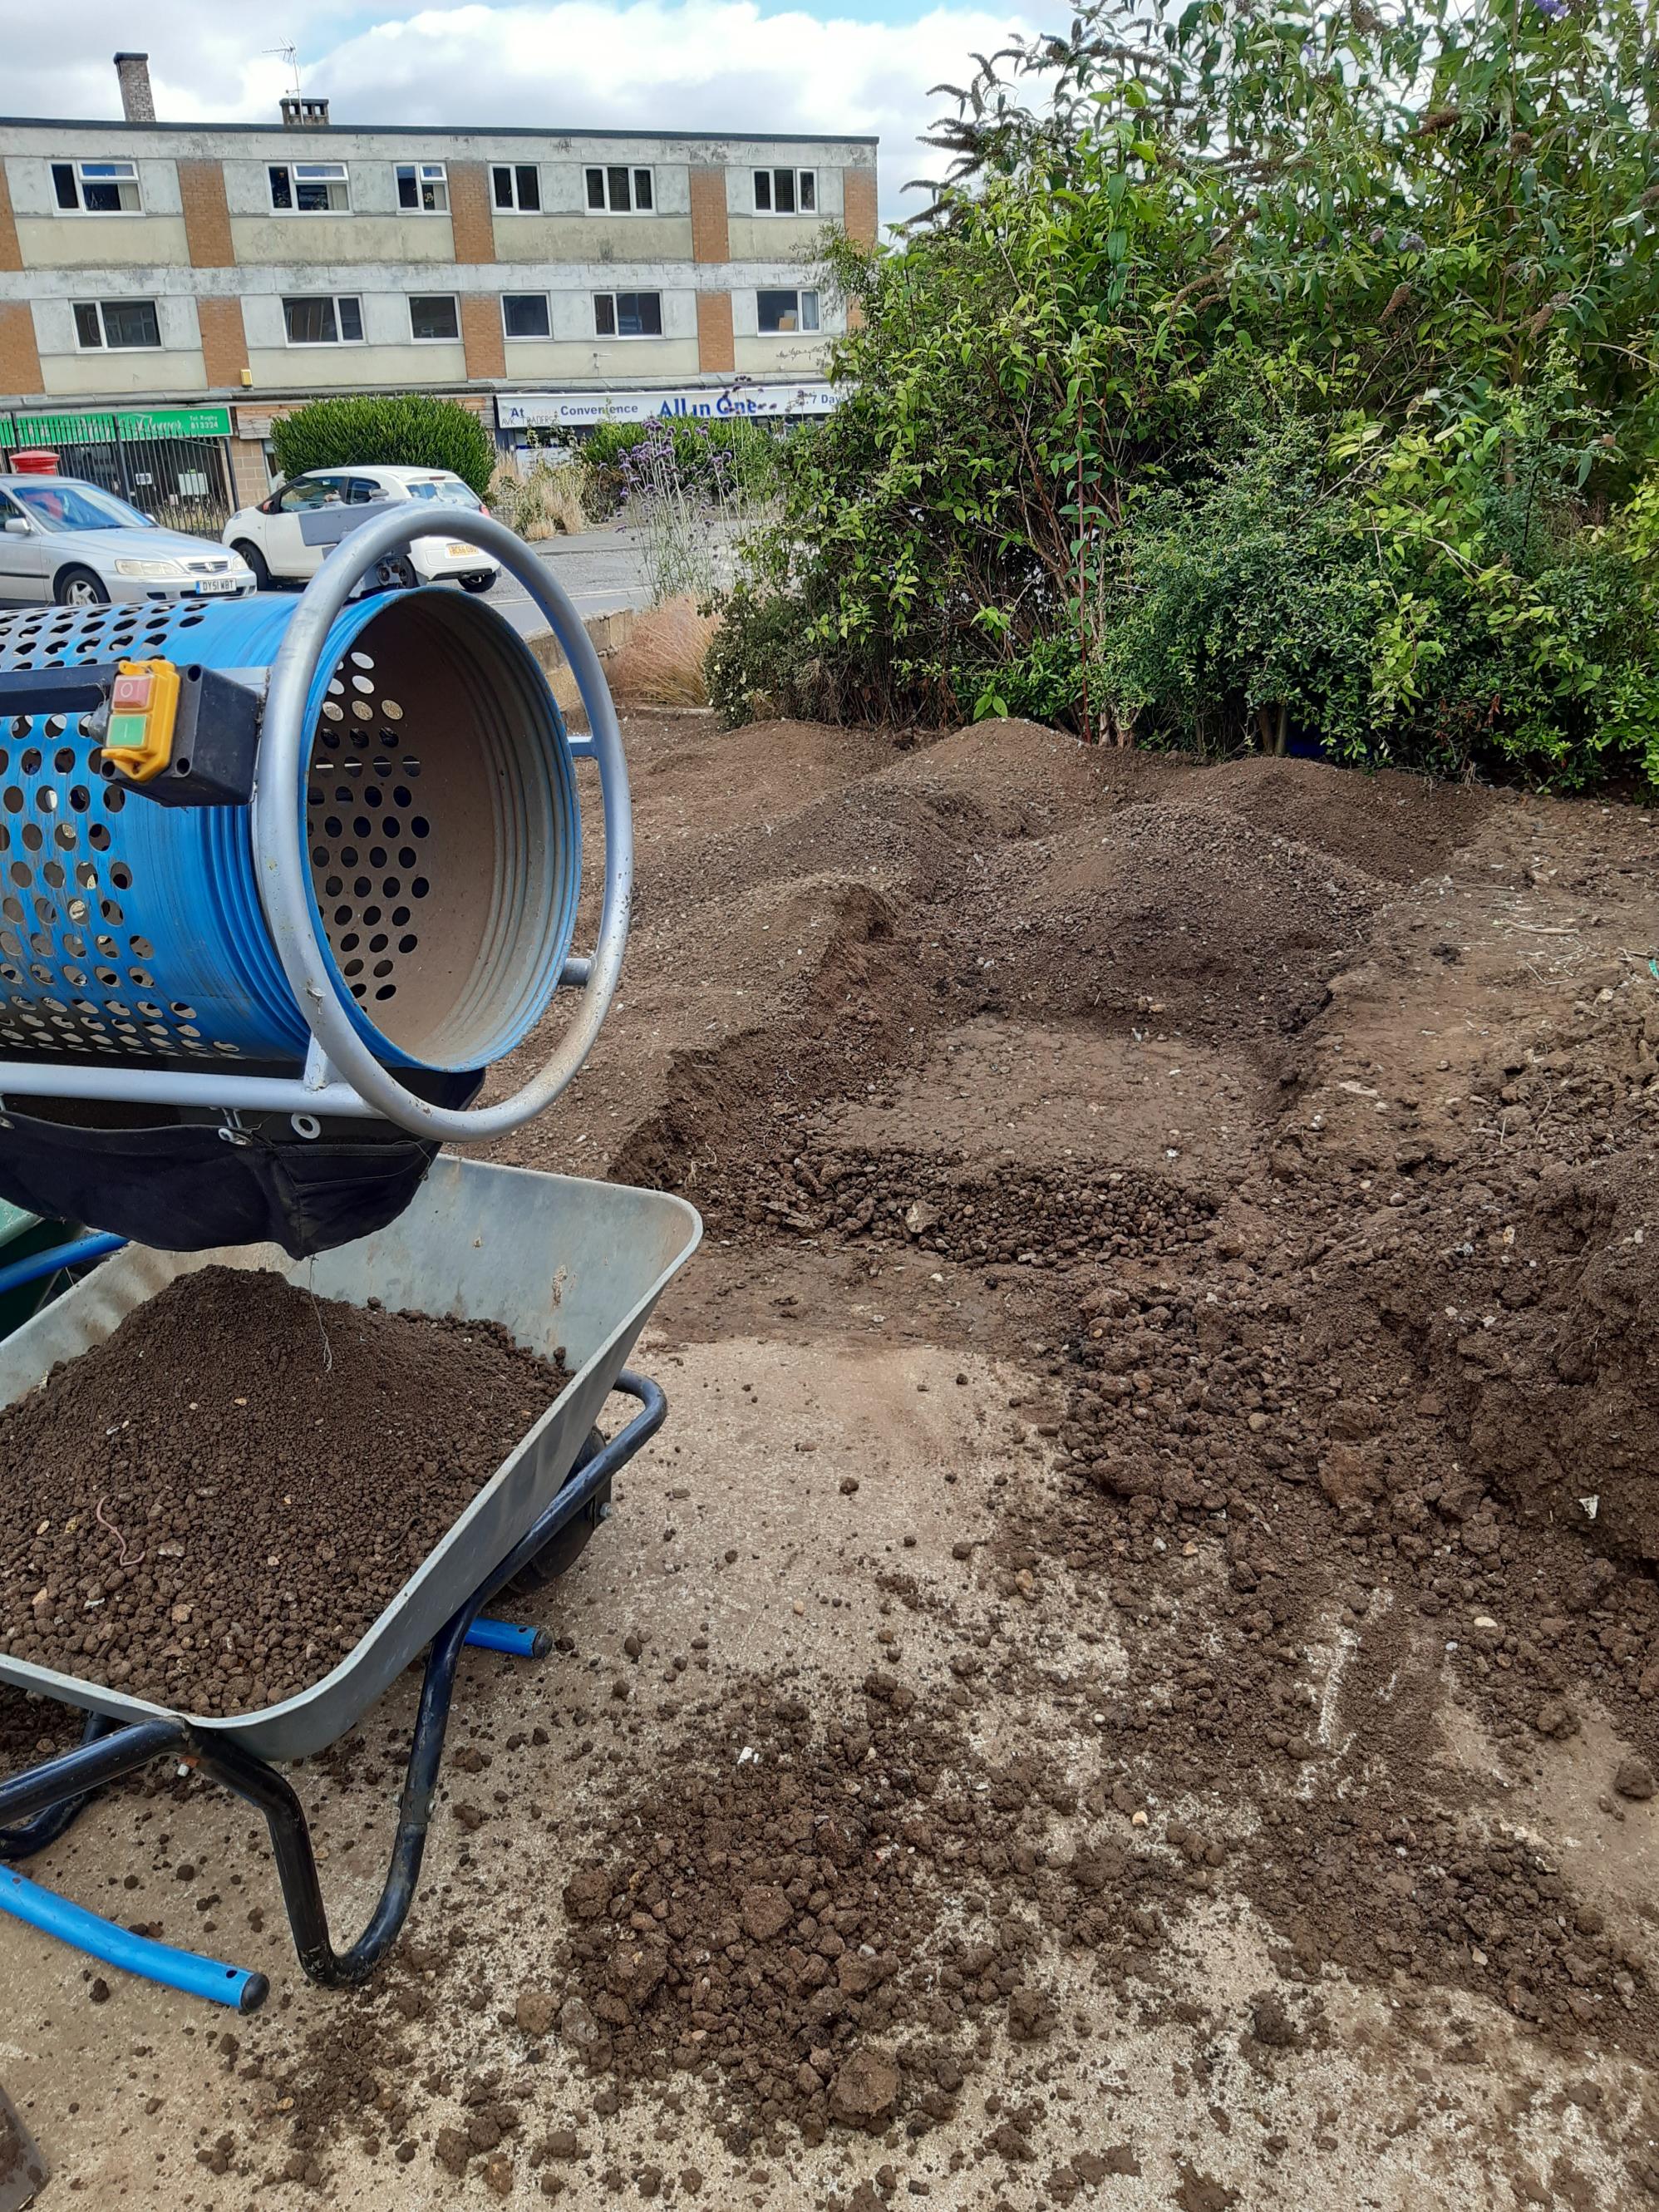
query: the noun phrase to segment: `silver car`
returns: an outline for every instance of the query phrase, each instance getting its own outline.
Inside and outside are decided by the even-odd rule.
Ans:
[[[0,599],[85,606],[119,602],[244,596],[256,589],[254,575],[240,556],[210,540],[164,528],[115,495],[83,480],[56,476],[14,474],[0,476]]]

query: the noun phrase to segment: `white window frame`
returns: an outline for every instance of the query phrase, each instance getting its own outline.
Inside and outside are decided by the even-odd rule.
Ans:
[[[813,287],[768,286],[757,288],[757,330],[759,336],[786,338],[822,335],[821,301],[819,289]],[[773,293],[791,295],[796,301],[796,327],[793,330],[768,331],[761,323],[760,301],[763,293]],[[810,301],[811,320],[807,322],[807,304]]]
[[[344,162],[289,161],[267,163],[267,186],[270,199],[270,213],[282,217],[308,217],[352,213],[352,206],[349,166]],[[307,209],[298,205],[300,184],[319,184],[339,185],[344,194],[343,205]],[[278,170],[287,173],[291,204],[283,207],[276,198],[273,178]]]
[[[362,345],[367,343],[361,295],[299,294],[278,295],[284,322],[284,346],[291,349],[335,349]],[[326,298],[332,307],[337,334],[332,339],[294,340],[288,332],[287,307],[290,301],[307,301]],[[342,335],[341,302],[349,300],[356,306],[359,336],[352,339]]]
[[[149,353],[164,349],[158,301],[153,300],[110,300],[94,298],[70,301],[72,319],[75,323],[76,351],[85,353],[125,352]],[[122,307],[129,305],[149,305],[155,315],[157,338],[155,346],[112,343],[109,339],[105,311],[108,306]],[[88,307],[95,313],[100,333],[99,343],[94,346],[88,346],[82,337],[78,319],[80,311]]]
[[[650,164],[618,163],[601,164],[584,163],[583,202],[586,214],[592,217],[643,216],[648,217],[658,214],[655,168]],[[612,178],[618,171],[625,177],[629,204],[619,209],[611,200]],[[641,207],[639,204],[639,179],[646,179],[651,205]],[[602,204],[596,206],[592,202],[592,179],[597,177],[600,183]]]
[[[488,164],[491,173],[490,189],[492,211],[499,213],[520,213],[540,215],[546,211],[541,191],[540,164],[535,161],[524,162],[497,161]],[[522,207],[520,198],[520,170],[528,170],[536,173],[538,204],[533,208]],[[496,197],[495,177],[500,172],[506,172],[510,180],[510,198],[505,204]]]
[[[415,162],[394,164],[394,179],[400,215],[449,215],[451,208],[446,162]],[[402,198],[403,180],[406,175],[412,182],[416,193],[415,205],[408,205]],[[424,194],[428,186],[434,191],[434,204],[428,206]]]
[[[502,332],[504,343],[547,343],[552,338],[550,297],[547,292],[530,291],[501,295]],[[507,328],[507,307],[509,299],[538,299],[542,302],[546,313],[547,329],[538,333],[515,333]]]
[[[627,343],[659,341],[666,334],[662,327],[662,293],[659,288],[626,288],[635,297],[654,296],[659,301],[659,330],[655,331],[622,332],[617,302],[621,295],[616,289],[592,293],[595,337],[597,340]],[[599,301],[607,298],[611,303],[612,330],[607,333],[599,328]]]
[[[410,320],[410,342],[416,344],[456,344],[461,343],[462,335],[459,295],[453,292],[447,294],[405,295]],[[413,313],[414,302],[416,297],[427,300],[447,299],[454,308],[455,327],[453,332],[441,337],[421,337],[415,332]]]
[[[126,161],[100,161],[73,158],[49,163],[52,176],[54,212],[61,216],[100,220],[143,215],[142,184],[136,162]],[[87,184],[131,184],[137,204],[107,210],[86,206],[84,191]],[[70,209],[58,203],[57,171],[66,168],[71,172],[76,195],[76,205]]]
[[[817,201],[817,185],[818,173],[816,168],[793,169],[785,164],[756,167],[751,173],[751,197],[754,202],[753,212],[759,217],[798,220],[805,217],[817,221],[821,212]],[[781,210],[776,207],[776,179],[787,175],[792,180],[791,189],[795,204],[793,209]],[[809,210],[801,205],[803,179],[810,179],[813,204]],[[768,205],[761,205],[760,184],[762,179],[766,179]]]

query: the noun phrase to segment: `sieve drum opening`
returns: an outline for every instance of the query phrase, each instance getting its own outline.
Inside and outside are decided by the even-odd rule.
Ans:
[[[404,1063],[450,1070],[479,1067],[503,1056],[526,1035],[547,1005],[569,948],[580,874],[580,831],[573,768],[550,693],[532,655],[507,623],[472,599],[431,589],[380,601],[325,672],[312,732],[302,804],[314,910],[332,957],[337,989],[374,1048]]]

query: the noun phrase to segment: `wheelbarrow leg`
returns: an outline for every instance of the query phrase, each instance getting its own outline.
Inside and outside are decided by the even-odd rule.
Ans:
[[[264,1814],[300,1964],[308,1978],[325,1987],[346,1986],[367,1982],[402,1928],[409,1911],[422,1865],[460,1651],[471,1626],[469,1610],[453,1618],[431,1647],[427,1661],[388,1873],[379,1900],[361,1936],[343,1953],[333,1948],[307,1822],[300,1799],[287,1778],[270,1765],[222,1739],[197,1737],[191,1747],[203,1768]]]
[[[349,1986],[368,1979],[407,1918],[421,1869],[459,1657],[475,1628],[481,1608],[556,1538],[660,1426],[666,1412],[666,1398],[658,1385],[624,1370],[614,1387],[639,1401],[641,1411],[568,1481],[542,1517],[435,1638],[428,1652],[388,1874],[380,1899],[361,1936],[343,1953],[333,1948],[305,1812],[292,1785],[274,1768],[216,1734],[192,1733],[191,1752],[202,1768],[258,1808],[265,1818],[299,1960],[307,1978],[325,1986]],[[536,1634],[496,1624],[511,1637]],[[503,1641],[479,1638],[485,1648],[503,1649]]]

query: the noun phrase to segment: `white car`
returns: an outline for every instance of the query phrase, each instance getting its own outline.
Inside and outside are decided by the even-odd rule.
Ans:
[[[498,561],[464,541],[465,511],[483,512],[483,501],[459,477],[444,470],[377,465],[310,471],[278,487],[266,501],[234,514],[222,532],[223,543],[248,566],[262,589],[281,581],[309,580],[335,544],[390,504],[420,501],[432,506],[436,534],[416,538],[406,558],[397,556],[381,565],[380,583],[405,585],[453,579],[472,592],[489,591],[500,571]]]
[[[0,599],[89,607],[111,602],[175,601],[184,599],[247,596],[255,589],[254,576],[241,559],[208,539],[166,528],[114,495],[85,481],[66,477],[17,473],[0,476]]]

